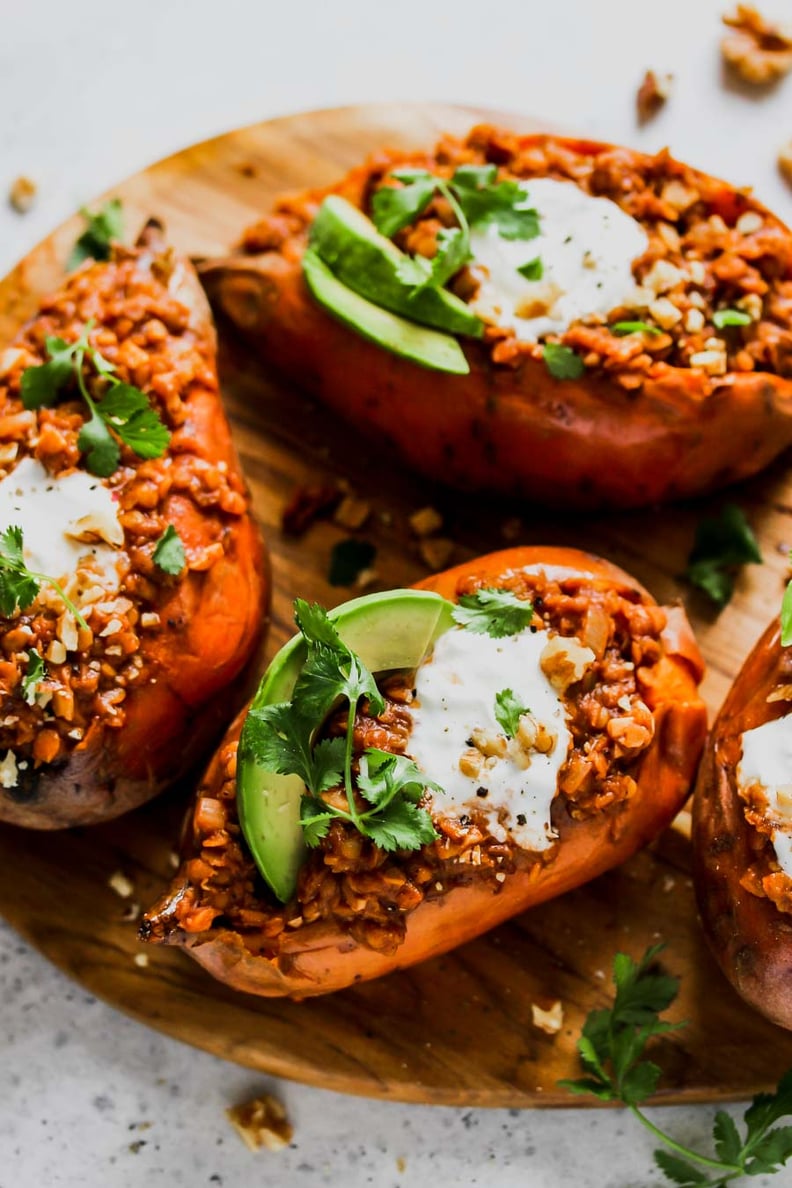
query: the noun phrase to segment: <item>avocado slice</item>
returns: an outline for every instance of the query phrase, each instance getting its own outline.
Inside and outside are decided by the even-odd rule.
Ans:
[[[367,300],[337,279],[315,251],[309,247],[304,254],[302,263],[304,276],[311,292],[319,304],[338,320],[363,337],[394,353],[429,369],[462,375],[469,373],[469,366],[460,345],[455,338],[407,320]]]
[[[351,203],[335,194],[324,198],[311,228],[310,246],[343,284],[375,304],[416,322],[454,334],[482,337],[485,324],[466,303],[443,288],[426,289],[411,296],[410,287],[399,280],[396,271],[400,262],[408,258],[392,241],[378,231],[372,221]]]
[[[417,668],[437,637],[453,626],[452,604],[433,592],[407,589],[383,592],[351,600],[328,614],[343,641],[373,673]],[[243,727],[240,743],[237,776],[237,801],[242,831],[261,875],[282,903],[293,896],[305,849],[300,818],[300,800],[306,788],[299,776],[277,774],[260,765]],[[250,707],[257,708],[289,700],[306,657],[306,645],[298,634],[277,653],[266,672]]]

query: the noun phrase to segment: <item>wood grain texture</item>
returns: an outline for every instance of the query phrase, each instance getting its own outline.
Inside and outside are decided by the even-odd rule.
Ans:
[[[53,836],[0,827],[0,912],[43,953],[92,992],[153,1027],[251,1068],[347,1092],[418,1102],[499,1106],[585,1105],[557,1088],[558,1078],[576,1075],[575,1043],[587,1011],[607,1001],[612,956],[619,948],[638,956],[649,943],[666,942],[665,965],[684,980],[673,1015],[689,1025],[662,1041],[657,1059],[665,1071],[657,1101],[688,1102],[739,1098],[769,1087],[792,1063],[792,1037],[743,1006],[709,957],[695,916],[688,840],[677,828],[616,872],[527,914],[447,956],[371,984],[305,1003],[254,999],[221,987],[179,951],[143,949],[108,878],[119,869],[133,881],[135,902],[148,906],[165,885],[189,790],[185,787],[114,823]],[[355,435],[279,377],[264,375],[227,329],[222,335],[221,378],[240,456],[272,555],[274,602],[268,657],[291,632],[291,602],[296,593],[332,606],[350,595],[326,582],[330,549],[348,534],[328,521],[318,523],[299,541],[282,536],[281,511],[298,485],[342,478],[372,503],[372,516],[358,535],[376,545],[378,587],[407,585],[427,574],[406,520],[411,512],[429,504],[442,511],[456,562],[513,543],[553,543],[587,548],[630,570],[661,601],[684,598],[710,668],[703,689],[714,712],[746,654],[779,607],[792,537],[792,485],[783,460],[764,476],[716,499],[645,513],[587,519],[499,501],[453,495],[404,472],[371,441]],[[415,147],[431,143],[442,129],[461,132],[489,113],[448,106],[377,105],[304,114],[257,125],[190,148],[132,178],[112,192],[124,199],[130,236],[149,214],[164,218],[176,247],[195,256],[224,252],[279,192],[331,181],[377,146]],[[744,570],[731,605],[718,618],[679,581],[699,515],[716,511],[729,499],[744,507],[760,538],[765,564]],[[32,252],[0,285],[0,342],[7,340],[43,293],[57,285],[80,222],[73,219]],[[560,999],[564,1007],[564,1027],[551,1038],[532,1025],[532,1003],[545,1007]],[[500,118],[514,128],[537,129],[537,123],[509,115]],[[144,950],[149,964],[134,964]]]

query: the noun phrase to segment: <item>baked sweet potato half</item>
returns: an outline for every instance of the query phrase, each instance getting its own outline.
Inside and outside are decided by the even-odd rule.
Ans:
[[[705,933],[722,970],[738,992],[751,1005],[778,1025],[792,1029],[792,649],[781,645],[781,628],[776,622],[767,629],[742,667],[712,728],[699,773],[694,801],[693,828],[696,893]]]
[[[215,362],[216,342],[210,311],[192,266],[169,249],[157,224],[150,224],[133,251],[119,247],[108,262],[88,263],[70,275],[0,358],[0,820],[43,830],[92,823],[120,814],[151,798],[206,754],[233,713],[233,699],[218,694],[236,681],[255,652],[266,616],[266,582],[262,548],[220,400]]]
[[[687,796],[706,733],[706,710],[697,690],[703,664],[683,611],[661,608],[631,577],[605,561],[573,549],[530,547],[496,553],[442,573],[414,589],[366,596],[330,612],[295,603],[301,634],[280,650],[248,711],[237,718],[208,768],[186,827],[182,864],[169,891],[144,917],[142,940],[181,945],[216,977],[239,989],[261,995],[301,997],[325,993],[414,964],[458,945],[535,904],[574,888],[626,859],[665,828]]]
[[[268,363],[282,370],[350,421],[389,442],[416,470],[460,488],[499,492],[572,507],[636,507],[711,491],[761,470],[792,441],[792,233],[751,195],[678,162],[665,151],[654,156],[592,141],[543,135],[520,136],[482,125],[461,141],[447,136],[431,152],[378,152],[334,186],[280,199],[228,259],[205,262],[200,275],[209,295]]]

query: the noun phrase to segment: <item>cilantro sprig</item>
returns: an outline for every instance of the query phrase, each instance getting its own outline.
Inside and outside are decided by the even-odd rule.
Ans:
[[[38,685],[46,678],[46,667],[42,656],[35,648],[31,648],[28,653],[27,669],[22,681],[22,697],[31,706],[34,702]]]
[[[495,225],[503,238],[510,240],[529,240],[539,235],[539,218],[525,190],[515,181],[497,181],[497,166],[466,166],[458,167],[449,181],[422,169],[395,170],[389,176],[401,185],[381,187],[374,195],[372,201],[372,219],[380,233],[392,238],[421,214],[436,194],[440,194],[451,207],[457,226],[440,230],[437,237],[437,251],[431,260],[421,256],[409,256],[400,263],[397,273],[400,280],[416,294],[430,288],[442,288],[472,257],[470,234],[472,228]]]
[[[124,226],[121,200],[116,198],[110,200],[95,213],[83,206],[79,211],[86,223],[86,228],[77,240],[67,261],[67,269],[71,271],[87,259],[101,261],[109,259],[113,242],[120,240],[123,236]]]
[[[761,563],[762,559],[756,538],[741,509],[735,505],[725,505],[719,517],[707,517],[701,520],[697,527],[693,548],[688,559],[688,565],[684,575],[691,584],[703,590],[717,606],[723,608],[733,595],[736,569],[747,563]]]
[[[78,435],[78,446],[85,455],[87,470],[100,477],[108,477],[117,469],[120,459],[119,439],[142,459],[161,457],[169,445],[170,434],[146,395],[137,388],[118,379],[114,366],[90,345],[89,336],[94,324],[89,320],[76,342],[69,343],[58,337],[49,336],[44,340],[49,362],[25,369],[21,381],[21,400],[26,409],[36,409],[54,406],[75,382],[91,414]],[[85,361],[109,387],[101,399],[94,399],[87,387],[85,376]]]
[[[152,556],[154,562],[162,571],[171,576],[176,576],[180,574],[186,562],[186,557],[183,543],[176,529],[172,524],[168,524],[165,530],[156,543]]]
[[[0,613],[8,618],[18,610],[25,610],[33,603],[39,592],[42,583],[49,584],[56,592],[75,619],[83,629],[88,630],[87,623],[57,580],[45,574],[29,569],[24,559],[24,539],[22,527],[10,526],[0,534]]]
[[[781,1078],[774,1094],[758,1094],[744,1114],[745,1133],[743,1138],[731,1116],[721,1109],[715,1115],[713,1130],[715,1157],[704,1155],[676,1141],[653,1123],[639,1107],[656,1089],[662,1072],[658,1065],[644,1056],[648,1044],[653,1038],[684,1027],[685,1023],[669,1023],[658,1018],[677,997],[679,980],[662,973],[655,964],[663,945],[649,947],[639,962],[619,952],[613,962],[613,977],[616,990],[613,1006],[589,1013],[577,1046],[585,1077],[558,1082],[575,1095],[592,1095],[603,1101],[620,1102],[651,1133],[666,1146],[653,1152],[658,1167],[671,1181],[686,1188],[721,1188],[741,1177],[776,1173],[792,1155],[792,1126],[774,1127],[775,1122],[792,1114],[792,1069]]]
[[[250,709],[246,723],[249,745],[258,763],[280,774],[298,774],[308,789],[301,800],[301,822],[306,843],[315,847],[327,833],[333,819],[345,820],[385,851],[417,849],[437,837],[429,812],[417,805],[427,787],[438,790],[438,786],[426,778],[411,759],[368,747],[358,761],[357,780],[354,776],[354,722],[359,702],[365,698],[372,714],[381,714],[386,706],[373,676],[360,658],[345,645],[322,607],[295,600],[295,620],[307,647],[307,658],[293,691],[291,701]],[[330,712],[345,701],[348,705],[345,736],[316,740],[316,736]],[[342,785],[346,798],[346,808],[324,799],[321,794]],[[358,792],[367,804],[359,805]]]
[[[495,695],[495,717],[507,738],[513,738],[517,733],[519,726],[520,718],[524,715],[530,713],[529,708],[523,705],[510,688],[504,688]]]
[[[472,594],[461,595],[452,612],[452,617],[457,624],[477,634],[487,634],[494,638],[503,638],[517,634],[529,625],[533,616],[533,608],[530,602],[519,598],[511,591],[487,587],[479,589]]]

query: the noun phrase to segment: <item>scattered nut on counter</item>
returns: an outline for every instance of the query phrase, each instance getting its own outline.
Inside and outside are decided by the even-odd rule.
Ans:
[[[787,182],[792,186],[792,140],[789,140],[782,148],[778,155],[778,166],[782,174]]]
[[[657,74],[651,70],[647,70],[636,96],[636,104],[639,121],[644,124],[658,113],[670,96],[674,76],[670,74]]]
[[[38,188],[35,182],[25,175],[20,175],[13,182],[9,191],[9,203],[18,213],[23,214],[28,212],[34,203]]]
[[[752,5],[738,4],[736,14],[724,16],[722,22],[734,31],[724,36],[721,42],[721,50],[724,61],[733,68],[742,80],[753,85],[762,86],[777,80],[792,69],[792,28],[771,23]]]
[[[283,1105],[275,1098],[267,1093],[259,1097],[225,1111],[227,1118],[249,1150],[255,1152],[263,1148],[273,1151],[288,1147],[293,1135],[293,1128],[288,1119]]]
[[[561,1001],[555,1001],[547,1011],[535,1003],[531,1004],[533,1025],[550,1036],[558,1033],[563,1025],[564,1015]]]
[[[416,537],[427,537],[439,531],[443,525],[443,519],[441,515],[434,507],[425,507],[412,514],[409,518],[410,529]]]
[[[113,873],[107,880],[108,887],[112,890],[121,898],[128,899],[133,894],[134,886],[132,882],[122,871],[118,870]]]

